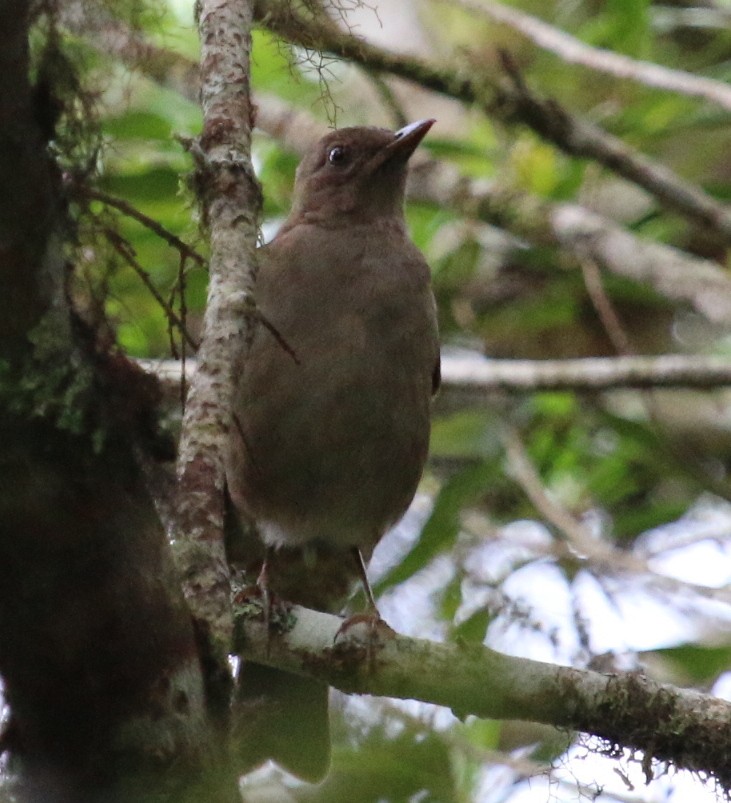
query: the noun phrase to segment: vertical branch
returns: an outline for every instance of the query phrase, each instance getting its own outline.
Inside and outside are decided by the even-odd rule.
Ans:
[[[175,532],[175,548],[185,592],[198,633],[203,656],[209,672],[209,691],[216,693],[223,705],[228,687],[226,657],[230,649],[232,622],[229,598],[229,574],[224,547],[224,475],[223,446],[229,430],[235,366],[239,363],[252,326],[247,312],[255,274],[255,251],[262,196],[250,160],[252,110],[249,85],[252,9],[248,0],[200,0],[198,5],[201,48],[201,97],[204,119],[202,136],[190,146],[197,163],[198,191],[210,234],[211,250],[209,288],[198,367],[190,387],[183,424],[178,465],[179,499]]]

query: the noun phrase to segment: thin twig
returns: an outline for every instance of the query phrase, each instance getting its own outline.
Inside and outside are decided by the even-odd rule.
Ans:
[[[635,352],[623,325],[615,308],[608,296],[602,282],[600,269],[594,260],[587,254],[579,254],[580,263],[586,289],[593,306],[609,338],[618,354],[625,356],[633,356]]]
[[[106,227],[103,232],[108,241],[117,252],[137,274],[166,315],[168,320],[177,327],[185,339],[194,350],[198,349],[198,344],[188,331],[182,321],[156,288],[149,274],[136,259],[130,245],[113,229]]]
[[[283,350],[291,357],[295,364],[300,365],[301,363],[294,349],[279,331],[263,313],[257,309],[254,311],[254,317],[269,331]]]
[[[726,605],[731,605],[731,589],[723,586],[717,587],[691,583],[662,574],[653,569],[650,564],[653,559],[663,557],[670,549],[661,550],[649,555],[637,549],[630,553],[614,547],[614,553],[604,560],[610,560],[609,568],[615,573],[621,570],[631,580],[636,583],[645,579],[654,587],[675,598],[692,593],[704,599],[717,601]],[[588,565],[596,559],[591,555],[577,555],[577,551],[566,538],[539,542],[533,539],[516,543],[515,533],[511,533],[510,537],[500,536],[494,539],[509,547],[520,547],[534,558],[549,558],[553,560],[577,562]],[[481,513],[464,511],[461,520],[464,530],[485,541],[485,523]],[[501,596],[497,605],[517,607],[517,603],[511,601],[503,590],[494,588],[492,582],[484,584]],[[594,578],[601,584],[607,575],[594,572]],[[606,590],[607,598],[614,598],[613,592]],[[719,616],[724,623],[728,620],[722,612]],[[521,612],[521,616],[528,616]]]
[[[542,482],[516,430],[507,424],[500,429],[500,438],[507,457],[510,471],[540,515],[555,527],[559,535],[565,539],[577,552],[605,562],[611,563],[614,551],[600,540],[592,538],[581,523],[570,514],[567,510],[552,499]]]
[[[384,104],[388,110],[396,128],[400,128],[406,125],[409,121],[401,105],[391,87],[381,74],[373,70],[366,69],[364,71],[375,88]]]
[[[647,416],[663,439],[668,450],[679,470],[696,482],[724,499],[731,500],[731,488],[727,482],[714,476],[705,466],[701,455],[689,444],[669,436],[668,429],[658,405],[656,394],[652,388],[644,388],[640,392]],[[587,290],[606,332],[620,357],[634,357],[636,353],[629,336],[603,286],[599,268],[591,258],[583,255],[580,260]]]
[[[136,220],[149,229],[187,258],[192,260],[202,267],[206,266],[205,258],[182,240],[164,227],[156,220],[148,216],[126,201],[86,185],[77,185],[74,190],[90,199],[99,201],[111,207]]]
[[[568,511],[554,500],[544,485],[517,431],[509,425],[504,425],[499,433],[506,455],[510,472],[538,512],[555,530],[568,548],[567,556],[612,571],[620,571],[636,576],[645,576],[656,587],[669,593],[693,592],[705,598],[727,603],[731,602],[731,596],[727,588],[718,588],[682,581],[654,571],[643,558],[616,547],[602,539],[593,537],[586,527]]]

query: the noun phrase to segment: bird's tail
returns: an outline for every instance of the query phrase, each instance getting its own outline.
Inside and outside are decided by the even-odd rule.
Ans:
[[[330,764],[330,741],[328,703],[328,686],[318,681],[275,669],[247,662],[239,674],[238,719],[242,726],[235,743],[238,751],[242,770],[253,769],[270,758],[287,771],[310,783],[318,783],[327,774]]]

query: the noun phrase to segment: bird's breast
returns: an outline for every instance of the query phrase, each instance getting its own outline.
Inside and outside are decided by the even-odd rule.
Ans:
[[[288,543],[322,540],[343,545],[373,542],[406,510],[418,483],[428,447],[431,376],[434,364],[436,328],[427,268],[413,246],[390,235],[364,237],[353,231],[348,239],[333,244],[330,237],[315,236],[299,246],[291,240],[268,252],[262,261],[257,298],[262,313],[296,357],[289,353],[266,326],[258,327],[239,387],[235,406],[241,429],[241,468],[235,470],[234,493],[256,518],[267,523],[270,540]]]

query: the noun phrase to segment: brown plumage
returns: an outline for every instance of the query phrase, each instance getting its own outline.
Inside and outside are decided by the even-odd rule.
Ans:
[[[435,305],[426,261],[408,237],[403,216],[403,200],[408,158],[434,122],[427,119],[394,133],[380,128],[350,128],[330,133],[313,147],[298,167],[292,211],[274,240],[259,251],[259,274],[254,295],[268,326],[258,326],[236,390],[227,469],[229,492],[237,510],[256,521],[262,540],[269,546],[333,555],[343,564],[351,562],[346,553],[358,548],[367,558],[384,532],[402,517],[414,496],[428,452],[431,398],[439,379],[439,352]],[[299,774],[313,778],[327,770],[321,755],[310,769],[294,766],[291,757],[273,756]],[[300,602],[313,595],[304,588],[288,597]],[[309,738],[296,727],[291,742]],[[311,568],[312,582],[317,584],[317,563]],[[269,569],[276,589],[276,567]],[[252,688],[260,681],[259,672],[251,681]]]

